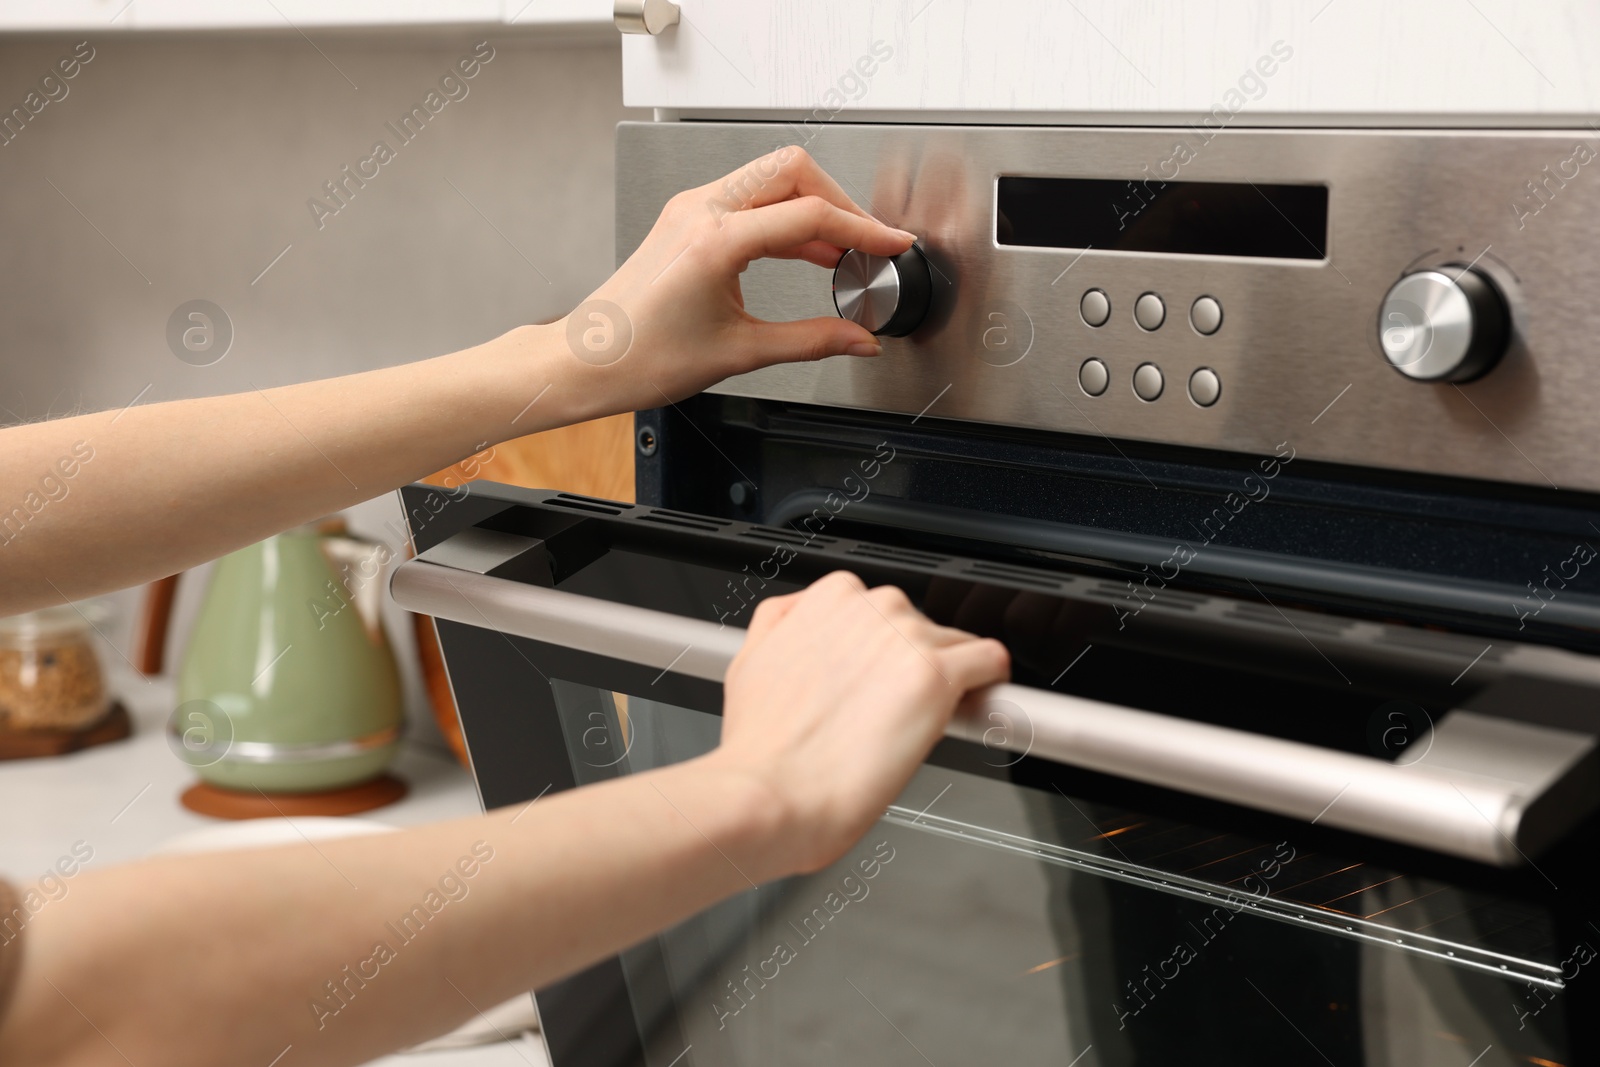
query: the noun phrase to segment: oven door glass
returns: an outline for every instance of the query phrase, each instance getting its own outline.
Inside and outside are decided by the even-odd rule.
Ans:
[[[828,870],[747,890],[622,954],[630,1005],[650,1067],[847,1063],[896,1064],[1233,1064],[1258,1057],[1279,1064],[1460,1064],[1566,1063],[1564,1004],[1549,975],[1501,971],[1515,960],[1490,946],[1532,949],[1551,932],[1535,913],[1447,885],[1318,854],[1293,837],[1265,841],[1163,819],[1012,780],[1012,756],[984,750],[971,770],[929,763],[863,841]],[[716,746],[721,719],[712,713],[554,678],[551,685],[575,780],[584,784],[689,759]]]
[[[1066,764],[981,730],[941,742],[898,800],[844,858],[825,871],[748,889],[538,997],[556,1067],[814,1064],[1097,1064],[1570,1065],[1587,1061],[1588,970],[1600,933],[1583,923],[1579,875],[1545,857],[1505,870],[1329,828],[1322,817],[1291,818]],[[420,608],[422,584],[449,570],[425,604],[437,618],[481,789],[491,806],[682,762],[717,746],[721,693],[699,643],[681,647],[644,629],[626,640],[604,632],[615,606],[705,620],[748,563],[723,530],[708,534],[665,512],[655,524],[614,522],[598,501],[558,514],[546,495],[506,492],[509,507],[401,569],[395,598]],[[1160,710],[1174,731],[1194,722],[1260,731],[1328,751],[1361,750],[1364,758],[1395,765],[1405,743],[1433,744],[1425,723],[1448,708],[1431,678],[1358,661],[1329,626],[1301,636],[1316,655],[1185,659],[1152,607],[1123,645],[1086,643],[1056,615],[1054,659],[1041,661],[1038,642],[1011,634],[1019,681]],[[531,637],[517,603],[519,587],[567,593],[559,638]],[[837,563],[800,555],[760,592],[784,593]],[[1011,586],[967,587],[959,602],[1013,605],[1029,579],[1017,570]],[[905,573],[902,584],[936,617],[943,585]],[[835,544],[870,574],[890,556]],[[1210,612],[1175,595],[1175,614]],[[1018,720],[998,717],[989,730],[1010,733]]]

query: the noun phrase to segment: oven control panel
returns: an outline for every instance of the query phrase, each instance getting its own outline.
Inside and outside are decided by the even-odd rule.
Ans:
[[[832,275],[797,261],[754,263],[743,278],[747,308],[770,320],[842,314],[884,337],[884,356],[769,367],[719,384],[716,391],[769,399],[1259,454],[1287,445],[1299,456],[1346,464],[1600,493],[1600,300],[1600,178],[1593,172],[1600,141],[1595,129],[1512,131],[915,126],[680,122],[622,124],[618,137],[618,257],[628,255],[675,192],[706,183],[783,144],[802,143],[860,206],[920,239],[914,250],[892,260],[849,251]]]

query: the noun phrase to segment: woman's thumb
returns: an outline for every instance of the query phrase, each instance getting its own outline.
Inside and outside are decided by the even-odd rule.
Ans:
[[[880,340],[858,324],[836,317],[819,317],[789,322],[763,322],[756,328],[756,358],[759,366],[790,362],[814,361],[837,355],[875,356],[882,352]]]

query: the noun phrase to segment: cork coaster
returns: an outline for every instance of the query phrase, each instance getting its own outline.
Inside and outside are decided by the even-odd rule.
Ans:
[[[192,811],[215,818],[235,820],[303,816],[347,816],[372,810],[398,801],[408,793],[407,783],[389,774],[384,774],[363,783],[329,791],[294,793],[271,793],[232,790],[201,782],[184,791],[180,798],[182,805]]]
[[[14,730],[0,729],[0,760],[55,756],[123,739],[131,735],[132,729],[130,717],[123,704],[115,701],[105,716],[92,725],[74,730]]]

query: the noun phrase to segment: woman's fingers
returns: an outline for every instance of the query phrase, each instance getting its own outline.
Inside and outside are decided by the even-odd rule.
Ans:
[[[882,352],[879,340],[862,326],[839,317],[820,317],[787,322],[756,322],[751,350],[755,358],[755,366],[767,366],[780,363],[817,360],[836,355],[874,356]]]
[[[915,649],[957,694],[1006,680],[1010,672],[1010,657],[1004,645],[993,639],[979,638],[959,629],[937,625],[921,614],[899,588],[884,585],[868,589],[850,572],[833,572],[799,593],[767,598],[758,605],[748,627],[746,651],[763,642],[797,609],[805,609],[801,624],[815,626],[836,614],[847,615],[865,609]]]
[[[966,691],[1006,681],[1010,675],[1010,657],[1004,645],[993,639],[968,639],[937,649],[936,655],[941,671],[957,691]]]
[[[799,197],[816,196],[846,211],[865,217],[866,213],[850,198],[830,175],[802,147],[790,145],[778,149],[749,163],[707,187],[714,197],[718,197],[730,208],[752,209]]]
[[[782,259],[800,259],[828,269],[836,267],[845,250],[827,242],[818,240],[807,243],[778,254],[772,257]]]
[[[876,609],[904,640],[911,642],[918,652],[939,665],[939,673],[958,692],[996,683],[1009,677],[1010,663],[1009,653],[1003,643],[990,638],[980,638],[967,631],[934,623],[921,613],[897,586],[877,586],[867,594],[875,603]]]
[[[905,252],[915,239],[913,234],[886,226],[870,218],[850,212],[815,196],[808,196],[733,214],[722,220],[732,236],[732,249],[741,261],[748,262],[760,258],[782,256],[801,246],[822,240],[839,248],[855,248],[874,255],[891,256]]]
[[[771,632],[794,607],[801,593],[767,597],[757,605],[747,628],[747,642],[758,639]]]
[[[747,647],[756,639],[764,636],[776,628],[781,621],[802,605],[831,605],[852,595],[858,595],[866,588],[859,578],[849,571],[839,570],[828,574],[796,593],[768,597],[758,604],[747,629]]]

